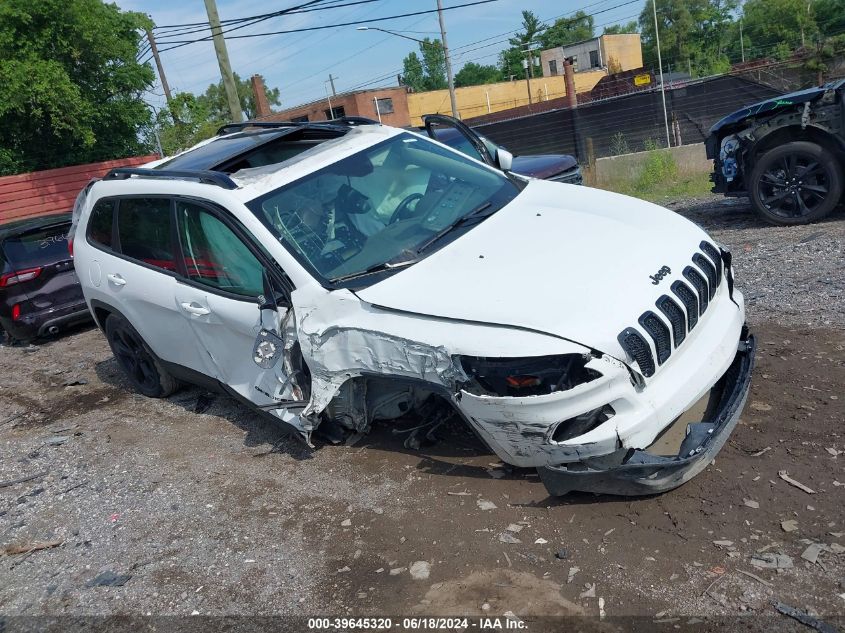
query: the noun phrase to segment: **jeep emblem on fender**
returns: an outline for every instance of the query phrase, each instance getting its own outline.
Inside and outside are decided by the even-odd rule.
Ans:
[[[655,275],[650,275],[649,277],[652,281],[652,285],[658,285],[661,280],[665,277],[671,273],[671,269],[667,266],[663,265],[658,271]]]

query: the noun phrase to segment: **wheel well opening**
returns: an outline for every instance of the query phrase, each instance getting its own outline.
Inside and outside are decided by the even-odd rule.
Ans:
[[[107,308],[97,306],[99,307],[94,307],[93,311],[95,319],[98,325],[102,331],[105,331],[105,322],[107,318],[111,313]]]
[[[754,148],[753,157],[754,161],[758,160],[764,153],[780,145],[791,142],[798,141],[812,142],[832,152],[842,162],[845,157],[845,150],[836,140],[832,134],[811,126],[802,129],[800,126],[788,126],[779,129],[763,137]]]

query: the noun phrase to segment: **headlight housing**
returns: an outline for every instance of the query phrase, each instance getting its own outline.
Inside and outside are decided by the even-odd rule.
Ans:
[[[496,358],[464,356],[458,357],[461,365],[469,380],[463,387],[466,391],[475,395],[486,395],[516,397],[542,395],[565,390],[601,377],[601,373],[585,366],[593,357],[589,354],[563,354],[548,356],[504,358]]]

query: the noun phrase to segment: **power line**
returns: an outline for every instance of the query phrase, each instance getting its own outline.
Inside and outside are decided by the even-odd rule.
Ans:
[[[261,33],[229,36],[227,39],[241,39],[302,32],[322,30],[371,22],[376,22],[435,13],[439,10],[433,9],[365,20],[359,20],[342,23],[276,31]],[[485,4],[498,1],[499,0],[475,0],[477,1],[443,8],[444,11]],[[167,48],[163,48],[160,52],[163,52],[202,41],[210,39],[210,36],[175,44]]]

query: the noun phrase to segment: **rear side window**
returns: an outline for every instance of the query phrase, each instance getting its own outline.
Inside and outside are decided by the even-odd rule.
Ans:
[[[93,243],[108,249],[112,249],[113,233],[113,229],[114,201],[99,201],[92,210],[88,223],[88,240]]]
[[[123,255],[147,264],[170,271],[176,270],[171,237],[171,204],[168,198],[122,198],[118,206],[118,235],[120,251]]]
[[[67,238],[70,227],[69,222],[27,232],[7,238],[2,244],[3,258],[5,262],[4,269],[15,271],[43,266],[70,259]]]
[[[263,289],[263,266],[249,248],[227,225],[206,209],[193,204],[177,201],[176,209],[187,276],[193,281],[215,289],[245,297],[254,298],[261,294]]]

